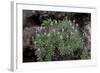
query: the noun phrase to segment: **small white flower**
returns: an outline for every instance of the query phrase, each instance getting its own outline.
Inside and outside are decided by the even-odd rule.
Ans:
[[[72,26],[72,29],[74,29],[74,26]]]
[[[75,29],[75,32],[77,32],[77,29]]]
[[[76,27],[78,27],[78,24],[76,24]]]
[[[60,39],[64,38],[62,36],[62,35],[60,35]]]
[[[56,19],[55,21],[54,19],[54,24],[57,25],[58,24]]]
[[[60,33],[61,32],[57,32],[58,36]]]
[[[54,32],[55,32],[55,29],[51,30]]]
[[[46,32],[43,34],[46,35]]]
[[[41,34],[37,34],[38,38],[40,35]]]
[[[74,32],[71,32],[71,36],[73,33]]]
[[[62,29],[62,32],[64,32],[64,29]]]
[[[38,42],[34,41],[34,45],[35,44]]]
[[[40,48],[38,48],[38,51],[40,51]]]
[[[69,22],[70,23],[71,23],[70,19]]]
[[[69,24],[72,25],[71,21],[69,19]]]
[[[49,32],[47,36],[48,36],[49,38],[50,34]]]
[[[73,20],[73,23],[75,23],[75,20]]]
[[[66,35],[67,38],[70,36]]]

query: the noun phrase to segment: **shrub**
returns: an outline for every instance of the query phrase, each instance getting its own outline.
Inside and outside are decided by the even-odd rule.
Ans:
[[[47,33],[45,32],[41,33],[37,33],[35,37],[34,35],[32,38],[33,46],[38,49],[37,50],[35,53],[37,55],[38,59],[38,61],[51,61],[55,54],[55,52],[56,48],[59,52],[58,56],[59,55],[63,56],[66,55],[74,56],[74,50],[75,52],[78,48],[83,49],[85,45],[84,44],[84,40],[81,33],[76,29],[74,27],[69,21],[64,19],[65,20],[62,20],[58,21],[57,25],[54,25],[57,27],[52,27],[51,31]],[[48,20],[43,21],[42,25],[46,27],[49,27],[47,26],[51,27],[49,24],[53,21],[50,19],[46,19]]]

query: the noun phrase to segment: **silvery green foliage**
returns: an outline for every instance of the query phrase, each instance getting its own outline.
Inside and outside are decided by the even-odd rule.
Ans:
[[[35,54],[37,55],[38,59],[38,61],[51,61],[53,56],[54,56],[55,52],[55,49],[58,49],[59,53],[59,55],[63,56],[64,55],[68,55],[73,56],[74,54],[74,50],[75,52],[78,48],[83,49],[84,47],[84,41],[82,36],[80,32],[75,30],[78,30],[76,29],[75,29],[73,25],[67,20],[63,19],[65,20],[62,20],[58,21],[58,25],[55,26],[57,27],[52,27],[51,31],[47,33],[45,32],[41,33],[37,33],[35,37],[34,35],[32,41],[33,41],[33,45],[36,49],[37,47],[37,50]],[[49,27],[47,26],[51,27],[51,25],[50,25],[52,21],[50,20],[52,19],[48,19],[46,22],[46,19],[43,23],[42,22],[43,26]]]
[[[51,23],[52,21],[50,18],[49,19],[42,21],[44,22],[40,25],[47,27],[48,27],[53,24]]]

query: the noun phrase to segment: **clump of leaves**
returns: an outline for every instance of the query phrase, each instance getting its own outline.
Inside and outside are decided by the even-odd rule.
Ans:
[[[44,22],[40,25],[47,27],[49,27],[52,21],[50,17],[49,19],[42,21]]]
[[[37,48],[36,54],[38,57],[38,61],[51,61],[53,56],[54,56],[55,52],[55,49],[58,49],[59,53],[62,57],[64,55],[68,55],[72,56],[74,55],[74,51],[78,50],[76,49],[79,48],[83,49],[84,47],[84,40],[80,32],[76,29],[74,27],[69,21],[64,19],[64,20],[58,22],[58,23],[55,28],[54,26],[51,30],[53,31],[47,33],[45,32],[36,34],[36,36],[33,36],[32,42],[33,40],[33,45],[36,49]],[[46,19],[48,20],[43,21],[42,25],[46,27],[50,27],[50,23],[52,22],[51,19]]]
[[[88,53],[89,52],[83,51],[80,57],[82,59],[90,59],[91,58]]]
[[[47,37],[49,37],[52,36],[48,34],[48,36],[44,34],[37,34],[39,35],[34,38],[36,39],[33,39],[35,48],[37,48],[36,54],[38,57],[38,61],[44,61],[51,60],[54,53],[54,48],[56,48],[52,45],[55,44],[50,41],[52,39]]]
[[[59,50],[61,55],[65,55],[66,54],[74,56],[73,55],[74,51],[78,49],[78,48],[82,48],[83,50],[84,46],[84,42],[83,38],[81,34],[77,29],[73,28],[72,24],[67,21],[68,20],[63,20],[62,22],[61,20],[59,24],[61,29],[63,29],[63,31],[60,35],[59,34],[60,38],[59,42],[60,40],[59,45]]]

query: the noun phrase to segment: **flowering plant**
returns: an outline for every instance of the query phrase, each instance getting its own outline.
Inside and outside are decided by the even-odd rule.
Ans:
[[[38,61],[45,61],[60,60],[66,60],[69,58],[66,56],[70,56],[70,60],[71,58],[72,60],[75,55],[74,52],[78,49],[83,49],[85,45],[84,42],[84,40],[81,33],[78,31],[74,31],[78,29],[73,28],[74,26],[66,19],[63,20],[59,20],[56,26],[55,24],[55,27],[49,26],[51,29],[50,29],[51,31],[49,32],[37,33],[35,37],[33,36],[32,40],[33,42],[33,46],[37,49],[35,53],[37,55],[38,59]],[[43,23],[42,24],[46,24],[46,25],[46,28],[47,26],[47,23],[51,24],[49,23],[51,22],[53,22],[49,19]],[[44,27],[45,25],[43,25]],[[49,29],[48,27],[47,29]]]

